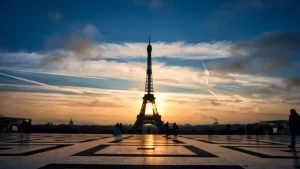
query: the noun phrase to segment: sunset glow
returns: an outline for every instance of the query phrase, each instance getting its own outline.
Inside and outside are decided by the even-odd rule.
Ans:
[[[150,115],[153,114],[153,107],[151,103],[147,103],[146,105],[146,109],[145,113],[146,115]]]
[[[151,58],[154,96],[157,110],[163,121],[177,122],[179,124],[212,124],[217,121],[221,123],[255,123],[259,121],[287,119],[291,108],[300,109],[300,78],[298,74],[300,65],[299,53],[300,45],[300,33],[297,24],[291,21],[290,11],[284,15],[278,8],[299,11],[288,3],[279,4],[275,2],[259,6],[242,1],[228,4],[224,2],[196,1],[182,5],[183,1],[164,1],[159,5],[150,6],[142,0],[140,5],[128,0],[118,2],[116,7],[110,0],[108,4],[99,2],[95,6],[85,3],[79,8],[70,4],[71,11],[59,5],[54,9],[47,8],[47,3],[38,3],[35,10],[25,2],[24,9],[9,18],[16,5],[10,4],[0,5],[0,10],[7,19],[1,21],[0,25],[5,25],[1,31],[0,40],[0,116],[33,118],[33,124],[43,124],[51,121],[58,124],[66,123],[71,119],[77,124],[114,124],[118,122],[133,124],[139,114],[145,93],[145,86],[147,71],[149,36],[151,36]],[[152,114],[152,105],[147,103],[146,114]],[[274,12],[264,13],[262,7]],[[205,6],[205,10],[198,9]],[[192,18],[189,12],[193,13]]]

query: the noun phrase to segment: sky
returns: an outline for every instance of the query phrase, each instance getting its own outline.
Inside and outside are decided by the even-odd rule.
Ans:
[[[253,123],[266,120],[288,119],[290,108],[300,110],[300,41],[299,2],[295,0],[215,0],[207,1],[191,0],[187,1],[177,0],[105,0],[101,1],[91,0],[40,1],[34,0],[25,1],[1,0],[0,8],[0,115],[12,117],[24,117],[33,119],[33,124],[43,124],[48,122],[67,123],[71,119],[77,124],[114,124],[118,122],[125,124],[133,124],[141,108],[146,78],[146,65],[148,37],[151,36],[153,68],[154,92],[158,111],[163,121],[176,122],[180,124],[212,124],[216,122],[222,124],[245,123]]]

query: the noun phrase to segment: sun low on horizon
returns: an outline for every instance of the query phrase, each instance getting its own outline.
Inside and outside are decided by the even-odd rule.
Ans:
[[[51,122],[58,124],[66,123],[71,119],[77,124],[114,124],[119,123],[137,125],[140,114],[147,116],[148,124],[152,120],[181,124],[246,124],[269,120],[287,120],[290,109],[300,110],[300,77],[298,73],[300,66],[300,25],[290,20],[299,11],[292,1],[238,1],[201,1],[193,0],[186,2],[179,0],[127,0],[121,1],[113,0],[96,1],[92,4],[79,0],[54,5],[48,0],[41,2],[36,1],[34,7],[28,2],[1,2],[0,13],[6,19],[0,19],[1,28],[0,37],[0,115],[6,117],[31,118],[34,124],[44,124]],[[65,9],[66,4],[72,11]]]

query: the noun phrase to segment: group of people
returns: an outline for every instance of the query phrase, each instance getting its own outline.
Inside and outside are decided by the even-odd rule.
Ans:
[[[166,136],[170,135],[168,134],[172,134],[176,136],[177,136],[178,132],[178,126],[175,121],[175,124],[174,122],[172,128],[169,128],[169,123],[168,121],[165,125],[164,123],[164,127]]]
[[[23,120],[19,126],[19,130],[21,134],[21,138],[23,139],[26,134],[28,137],[31,132],[32,121],[31,119],[27,120],[29,121]]]
[[[297,113],[295,109],[291,109],[290,111],[289,122],[289,128],[291,135],[291,145],[289,145],[289,149],[290,148],[293,150],[295,150],[296,142],[296,135],[299,134],[300,128],[300,117],[298,113]],[[168,122],[164,124],[164,128],[166,136],[172,134],[176,136],[178,133],[178,126],[175,121],[175,124],[174,122],[172,128],[169,128],[169,122]],[[31,119],[27,122],[24,120],[20,126],[20,130],[22,135],[24,135],[30,133],[31,123]],[[123,127],[122,123],[117,123],[115,126],[113,133],[114,136],[118,136],[122,135],[122,131]],[[149,127],[148,132],[150,135],[150,129]]]
[[[116,136],[122,135],[122,131],[123,127],[122,123],[117,123],[115,126],[114,130],[113,131],[113,135]]]

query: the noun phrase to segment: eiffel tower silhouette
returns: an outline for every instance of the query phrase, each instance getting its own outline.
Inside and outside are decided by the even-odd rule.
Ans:
[[[149,43],[147,47],[147,51],[148,55],[147,60],[147,72],[146,77],[145,92],[142,105],[140,112],[137,116],[137,119],[132,129],[133,133],[138,133],[141,128],[144,124],[152,124],[156,126],[159,130],[159,133],[164,133],[164,128],[163,123],[161,119],[161,115],[159,115],[155,102],[152,74],[152,59],[151,57],[152,47],[150,43],[150,35],[149,38]],[[145,114],[146,108],[147,103],[153,104],[152,105],[152,109],[153,114],[147,115],[149,114]]]

